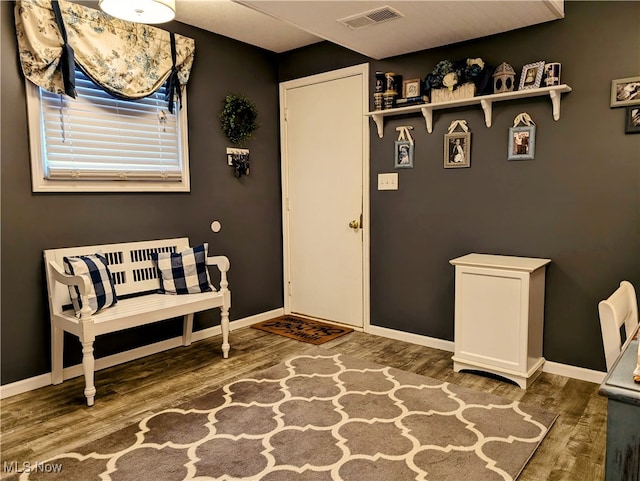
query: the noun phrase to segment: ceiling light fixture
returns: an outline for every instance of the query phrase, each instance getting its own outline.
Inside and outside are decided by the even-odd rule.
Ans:
[[[112,16],[123,20],[140,23],[151,24],[155,24],[167,22],[173,20],[175,16],[175,0],[99,0],[99,7],[106,13]]]

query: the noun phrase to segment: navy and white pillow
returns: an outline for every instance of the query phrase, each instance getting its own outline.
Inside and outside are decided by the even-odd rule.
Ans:
[[[205,292],[209,292],[213,290],[212,288],[206,263],[208,244],[205,243],[200,245],[187,249],[179,253],[152,253],[151,255],[160,273],[161,293],[176,294],[189,294]]]
[[[117,299],[113,277],[108,268],[106,258],[100,253],[90,255],[63,257],[64,270],[67,274],[76,275],[88,278],[90,281],[90,291],[87,293],[89,302],[89,306],[92,314],[104,308],[109,307],[117,303]],[[83,306],[82,300],[78,286],[69,286],[70,297],[77,317],[80,317],[80,313]]]

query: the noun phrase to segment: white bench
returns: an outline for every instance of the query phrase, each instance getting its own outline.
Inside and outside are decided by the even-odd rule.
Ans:
[[[93,405],[96,391],[94,384],[95,361],[92,347],[97,336],[184,315],[182,344],[187,347],[191,342],[194,313],[213,308],[221,308],[222,353],[224,358],[228,357],[230,346],[228,342],[229,330],[229,311],[231,304],[231,294],[228,288],[227,273],[230,261],[224,256],[211,256],[206,259],[207,266],[217,266],[220,276],[219,289],[198,294],[174,295],[157,293],[161,283],[151,256],[152,252],[180,252],[190,247],[188,238],[158,240],[44,250],[52,334],[52,384],[63,383],[63,348],[64,330],[78,337],[82,345],[82,361],[85,380],[85,395],[89,406]],[[83,305],[89,305],[85,295],[89,288],[89,281],[79,276],[65,274],[63,266],[63,257],[95,254],[99,251],[106,257],[109,269],[114,278],[118,303],[92,315],[83,313],[77,318],[71,303],[68,286],[77,285],[83,298]],[[212,282],[218,277],[210,274]]]

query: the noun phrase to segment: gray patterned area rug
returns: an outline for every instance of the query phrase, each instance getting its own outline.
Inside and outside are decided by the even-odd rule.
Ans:
[[[72,453],[64,453],[48,461],[49,466],[60,466],[59,473],[22,473],[20,480],[105,480],[122,481],[145,480],[172,481],[184,480],[257,481],[460,481],[502,481],[516,478],[544,438],[557,416],[545,410],[451,384],[314,347],[274,367],[230,384],[175,409],[169,409],[145,418],[136,425],[115,432]]]

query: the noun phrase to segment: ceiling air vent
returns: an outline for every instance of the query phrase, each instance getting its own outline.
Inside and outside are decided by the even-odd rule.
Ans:
[[[403,17],[403,15],[398,11],[388,6],[385,6],[377,9],[340,19],[337,20],[352,29],[358,29],[366,27],[370,25],[381,23]]]

